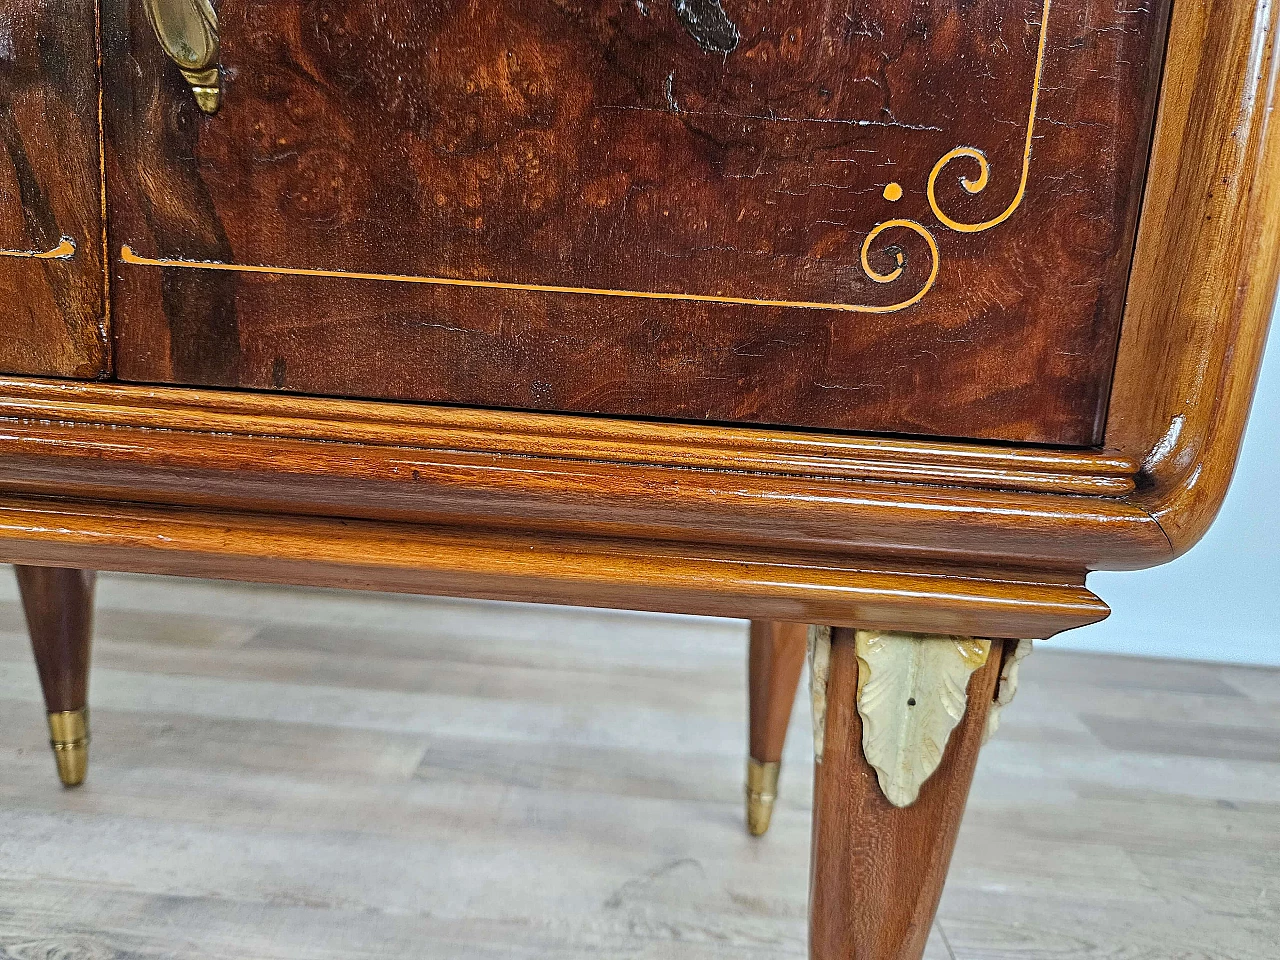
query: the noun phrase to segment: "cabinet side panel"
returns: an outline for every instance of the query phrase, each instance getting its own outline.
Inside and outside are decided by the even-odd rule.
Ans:
[[[30,0],[0,9],[0,254],[0,371],[8,373],[88,378],[104,376],[110,364],[105,322],[96,15],[93,0]]]

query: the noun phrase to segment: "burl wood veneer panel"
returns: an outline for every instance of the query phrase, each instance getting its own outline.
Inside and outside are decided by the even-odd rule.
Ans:
[[[14,0],[0,6],[0,270],[0,372],[92,378],[105,373],[109,360],[104,313],[96,33],[94,0]]]
[[[469,0],[224,0],[219,6],[224,103],[217,116],[204,116],[134,0],[105,0],[108,134],[113,147],[110,201],[120,376],[127,378],[523,408],[1080,444],[1097,442],[1114,355],[1158,76],[1166,7],[1076,0],[776,0]]]

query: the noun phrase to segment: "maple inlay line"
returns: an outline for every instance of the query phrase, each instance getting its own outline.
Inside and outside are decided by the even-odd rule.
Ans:
[[[936,242],[930,233],[919,224],[908,220],[891,220],[880,224],[867,235],[861,250],[862,266],[868,277],[878,283],[889,283],[899,278],[905,270],[906,256],[900,249],[891,248],[897,266],[887,272],[880,272],[869,263],[871,243],[884,231],[894,228],[907,229],[921,236],[928,245],[931,256],[930,274],[921,289],[909,299],[888,305],[750,298],[670,292],[644,291],[520,283],[443,277],[357,272],[353,271],[238,264],[170,258],[152,258],[139,255],[127,244],[122,247],[121,260],[127,264],[168,268],[178,268],[303,277],[348,279],[529,292],[692,302],[867,313],[891,313],[918,303],[933,286],[939,272],[939,254]]]
[[[902,249],[893,244],[881,251],[895,258],[895,267],[885,273],[872,266],[869,256],[873,242],[888,229],[905,229],[918,235],[927,243],[931,258],[929,277],[913,296],[894,303],[882,305],[744,297],[678,292],[647,291],[381,273],[265,265],[253,265],[171,258],[155,258],[138,255],[129,244],[122,245],[121,261],[130,265],[286,276],[346,279],[513,291],[733,305],[882,314],[897,312],[918,303],[933,288],[939,272],[940,256],[936,241],[927,227],[912,219],[894,219],[878,223],[865,237],[860,252],[861,267],[868,279],[883,285],[897,280],[904,274],[908,259]],[[925,190],[930,207],[941,224],[959,233],[983,232],[1009,219],[1025,198],[1029,175],[1035,123],[1043,71],[1052,0],[1043,0],[1035,67],[1018,189],[1007,207],[995,217],[978,223],[961,222],[943,213],[936,195],[936,183],[944,168],[956,159],[970,159],[978,165],[978,177],[960,176],[959,183],[970,195],[982,192],[990,183],[990,164],[982,150],[971,146],[957,146],[942,156],[932,168]],[[903,197],[902,186],[895,181],[884,188],[884,198],[894,203]],[[0,251],[0,255],[32,256]],[[52,259],[56,252],[38,256]]]
[[[983,151],[970,146],[956,147],[940,158],[931,171],[927,186],[927,194],[931,209],[940,222],[954,231],[966,233],[982,232],[1007,220],[1019,206],[1025,196],[1028,181],[1038,100],[1041,86],[1051,4],[1052,0],[1044,0],[1039,35],[1036,65],[1024,145],[1022,168],[1019,187],[1013,199],[1003,212],[991,219],[977,223],[967,223],[955,220],[942,211],[936,196],[936,182],[943,169],[955,159],[968,158],[978,163],[978,178],[960,177],[960,185],[970,194],[981,193],[989,183],[990,165]]]
[[[0,249],[0,257],[46,260],[68,260],[74,257],[76,250],[75,241],[68,237],[63,237],[57,247],[47,251],[29,250],[20,250]]]

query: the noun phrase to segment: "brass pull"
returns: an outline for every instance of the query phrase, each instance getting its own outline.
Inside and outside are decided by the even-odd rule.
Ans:
[[[198,106],[205,113],[211,115],[218,111],[221,101],[221,76],[218,62],[219,54],[218,16],[209,0],[143,0],[143,5],[164,53],[178,66],[191,88]]]

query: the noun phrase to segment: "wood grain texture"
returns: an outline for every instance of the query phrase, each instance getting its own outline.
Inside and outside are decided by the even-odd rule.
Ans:
[[[762,562],[758,551],[549,534],[530,536],[483,528],[451,528],[179,510],[150,507],[0,498],[0,557],[16,563],[54,565],[81,564],[95,568],[404,592],[588,605],[803,622],[852,623],[874,628],[1044,637],[1105,618],[1108,608],[1077,579],[1052,571],[1027,571],[1022,579],[939,570],[904,572],[900,566],[847,565],[827,557],[783,556]]]
[[[1122,379],[1111,406],[1118,452],[1070,452],[633,422],[118,386],[80,388],[27,380],[4,380],[5,555],[31,564],[120,566],[137,570],[204,570],[217,575],[528,598],[549,597],[671,610],[688,608],[781,620],[866,623],[889,628],[1004,636],[1039,636],[1104,615],[1106,608],[1081,585],[1088,569],[1137,567],[1162,562],[1187,545],[1175,520],[1161,528],[1169,491],[1188,490],[1202,524],[1224,490],[1261,341],[1264,284],[1241,280],[1271,276],[1266,230],[1280,203],[1265,177],[1273,163],[1271,9],[1258,6],[1203,18],[1187,12],[1174,34],[1177,56],[1157,136],[1167,159],[1176,140],[1198,145],[1147,200],[1153,256],[1184,255],[1202,295],[1179,301],[1189,287],[1149,277],[1134,288],[1134,336],[1120,345]],[[1168,411],[1189,403],[1187,424],[1216,423],[1196,456],[1172,454],[1169,465],[1201,463],[1170,488],[1150,468],[1133,491],[1138,463],[1165,464],[1164,432],[1140,428],[1148,402]],[[1206,164],[1195,129],[1215,130],[1227,167]],[[1143,351],[1160,342],[1179,345],[1166,369],[1146,366]],[[1230,203],[1204,206],[1212,176],[1221,179]],[[1216,246],[1195,240],[1215,216],[1221,227]],[[1237,317],[1238,327],[1203,325],[1214,317]],[[1223,389],[1199,390],[1200,370]]]
[[[921,960],[941,895],[966,802],[1000,668],[997,650],[969,681],[968,707],[961,723],[953,732],[938,770],[925,782],[914,805],[895,808],[883,795],[875,772],[863,755],[863,725],[857,706],[860,667],[855,647],[855,630],[833,630],[827,691],[825,746],[822,762],[816,766],[811,864],[810,957],[814,960]]]
[[[781,760],[797,690],[807,654],[808,625],[767,621],[753,621],[750,626],[748,664],[749,732],[749,757],[762,763],[773,763]]]
[[[1007,567],[1129,567],[1157,562],[1169,551],[1166,539],[1147,513],[1118,499],[965,488],[966,477],[987,485],[1071,493],[1115,487],[1126,462],[1105,455],[989,449],[857,438],[818,438],[723,428],[638,424],[485,412],[414,410],[382,405],[124,387],[71,388],[9,381],[1,405],[13,418],[0,433],[0,475],[8,489],[62,495],[280,512],[564,530],[637,539],[704,541],[884,558],[964,561],[989,570]],[[853,479],[911,478],[927,483],[846,483]]]
[[[87,693],[93,623],[94,572],[74,569],[18,566],[15,570],[47,710],[51,713],[82,710],[87,707]]]
[[[1083,444],[1099,440],[1161,58],[1165,4],[1121,8],[1072,0],[911,4],[889,0],[850,13],[807,0],[729,5],[623,4],[479,0],[463,5],[225,1],[218,6],[226,89],[221,113],[204,119],[130,0],[107,0],[104,9],[113,258],[128,244],[144,257],[612,290],[890,307],[927,285],[937,243],[937,282],[915,306],[887,314],[415,285],[115,264],[121,376],[125,378],[524,408]],[[932,210],[927,187],[937,162],[958,147],[981,152],[991,167],[988,186],[972,192],[979,166],[963,156],[941,169]],[[1032,104],[1038,118],[1025,198],[1019,188]],[[998,226],[977,232],[948,229],[943,218]],[[1038,40],[1050,7],[1043,61]]]
[[[16,494],[97,499],[98,506],[15,501],[3,555],[15,561],[66,565],[80,548],[95,554],[92,566],[335,584],[716,613],[800,622],[852,623],[922,632],[1043,636],[1104,617],[1107,608],[1082,586],[1084,567],[1149,565],[1167,552],[1167,542],[1149,515],[1114,498],[1063,495],[1111,486],[1126,464],[1106,454],[1002,451],[852,438],[821,439],[719,428],[599,422],[488,412],[412,410],[383,405],[121,387],[82,388],[7,381],[0,441],[0,487]],[[934,485],[848,481],[858,477],[933,477]],[[966,475],[994,487],[1026,485],[1055,493],[959,487]],[[142,522],[164,537],[138,536],[129,523]],[[603,459],[612,443],[618,460]]]
[[[1107,443],[1142,460],[1143,504],[1161,524],[1178,554],[1197,542],[1217,514],[1230,481],[1248,415],[1280,276],[1280,45],[1280,9],[1270,2],[1175,3],[1160,114],[1107,431]]]
[[[0,252],[0,365],[0,372],[88,378],[104,376],[111,367],[105,315],[105,275],[99,161],[98,90],[95,5],[93,0],[33,0],[8,5],[3,15],[3,54],[0,58]],[[44,259],[30,255],[56,251],[66,240],[75,246],[71,256]]]
[[[972,488],[1118,497],[1133,492],[1140,461],[1108,450],[1070,450],[787,430],[713,426],[505,411],[110,384],[75,384],[0,377],[0,412],[5,418],[58,420],[68,422],[327,441],[567,459],[648,464],[833,478],[891,481]]]

